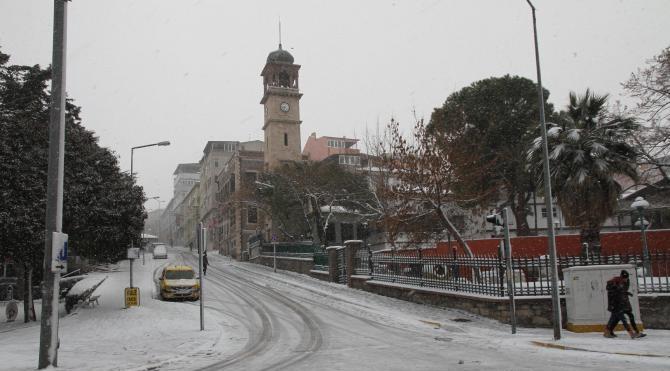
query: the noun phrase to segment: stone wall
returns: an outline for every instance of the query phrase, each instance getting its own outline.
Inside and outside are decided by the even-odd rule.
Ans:
[[[308,274],[313,278],[315,278],[323,281],[330,282],[330,276],[328,271],[312,270]]]
[[[641,315],[641,318],[645,328],[670,329],[670,297],[666,294],[663,296],[659,295],[643,294],[638,297]]]
[[[464,310],[468,312],[497,320],[503,323],[510,323],[510,316],[509,299],[500,297],[470,296],[456,293],[444,292],[437,290],[393,284],[370,280],[368,276],[352,276],[350,282],[351,287],[378,294],[418,303]],[[523,327],[552,327],[552,309],[551,298],[537,297],[517,297],[515,301],[517,325]],[[670,329],[670,296],[656,296],[644,295],[639,298],[641,315],[645,328]],[[561,299],[561,307],[564,328],[567,322],[567,317],[564,299]]]
[[[314,266],[313,258],[304,258],[282,257],[277,256],[277,269],[286,270],[308,275],[309,275]],[[262,255],[250,261],[253,263],[260,264],[270,267],[273,267],[273,257],[269,256],[265,256]]]

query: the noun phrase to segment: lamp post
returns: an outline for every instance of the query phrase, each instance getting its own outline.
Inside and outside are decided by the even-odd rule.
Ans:
[[[645,274],[651,274],[651,269],[650,260],[647,241],[646,236],[646,222],[644,218],[644,210],[650,206],[649,202],[640,196],[641,197],[637,197],[631,205],[631,207],[637,210],[639,215],[639,224],[641,231],[642,238],[643,256],[643,265]]]
[[[62,232],[64,159],[65,148],[66,76],[67,1],[54,0],[51,97],[49,123],[49,134],[45,230],[44,269],[43,275],[41,321],[39,345],[38,369],[44,369],[51,366],[58,367],[58,329],[59,325],[58,306],[60,272],[53,269],[53,247],[54,237]]]
[[[544,102],[540,65],[536,21],[535,8],[530,0],[526,0],[532,11],[534,39],[538,91],[540,120],[542,138],[544,195],[547,212],[547,220],[548,242],[551,270],[552,294],[552,304],[553,320],[554,340],[559,340],[561,337],[561,312],[558,289],[558,273],[556,261],[556,250],[553,219],[553,212],[550,173],[548,154],[548,150],[547,133],[545,121]]]
[[[130,172],[131,178],[134,182],[133,164],[134,166],[134,150],[137,149],[154,146],[166,146],[170,145],[170,141],[162,141],[160,142],[132,147],[131,150],[131,167]],[[129,269],[130,277],[130,287],[133,288],[133,259],[130,259],[130,271]],[[135,247],[134,246],[134,239],[131,239],[131,248]]]

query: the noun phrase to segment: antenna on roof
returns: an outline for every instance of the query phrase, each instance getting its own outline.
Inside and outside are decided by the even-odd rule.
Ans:
[[[279,49],[282,49],[281,34],[281,19],[279,15],[278,19],[279,18],[278,24],[279,32]]]

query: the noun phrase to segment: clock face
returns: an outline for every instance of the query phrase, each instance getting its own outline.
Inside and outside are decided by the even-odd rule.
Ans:
[[[280,105],[280,110],[284,112],[288,112],[290,108],[289,104],[285,102],[282,102]]]

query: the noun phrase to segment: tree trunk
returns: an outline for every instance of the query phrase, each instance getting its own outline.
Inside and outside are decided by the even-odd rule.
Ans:
[[[25,264],[23,264],[23,270],[22,274],[23,278],[23,296],[23,300],[24,322],[26,323],[32,320],[31,309],[32,296],[31,289],[32,273],[32,269]]]
[[[453,235],[458,242],[463,248],[466,253],[469,257],[474,257],[474,255],[466,241],[462,237],[455,227],[444,212],[441,207],[438,207],[438,215],[443,224],[451,235]],[[472,268],[472,273],[475,282],[481,282],[481,274],[479,268],[475,267],[476,268]]]
[[[596,223],[590,223],[587,225],[582,227],[580,231],[581,253],[583,258],[590,256],[592,260],[599,260],[601,255],[600,230],[600,225]],[[588,255],[586,250],[586,249],[588,249]]]
[[[466,241],[463,239],[461,235],[449,219],[442,209],[442,208],[438,207],[437,209],[438,215],[444,226],[450,234],[454,236],[455,238],[463,248],[466,253],[469,257],[473,257],[474,255]]]
[[[516,202],[512,203],[512,212],[514,215],[516,223],[516,236],[531,236],[531,231],[527,219],[527,208],[526,193],[518,193]]]

